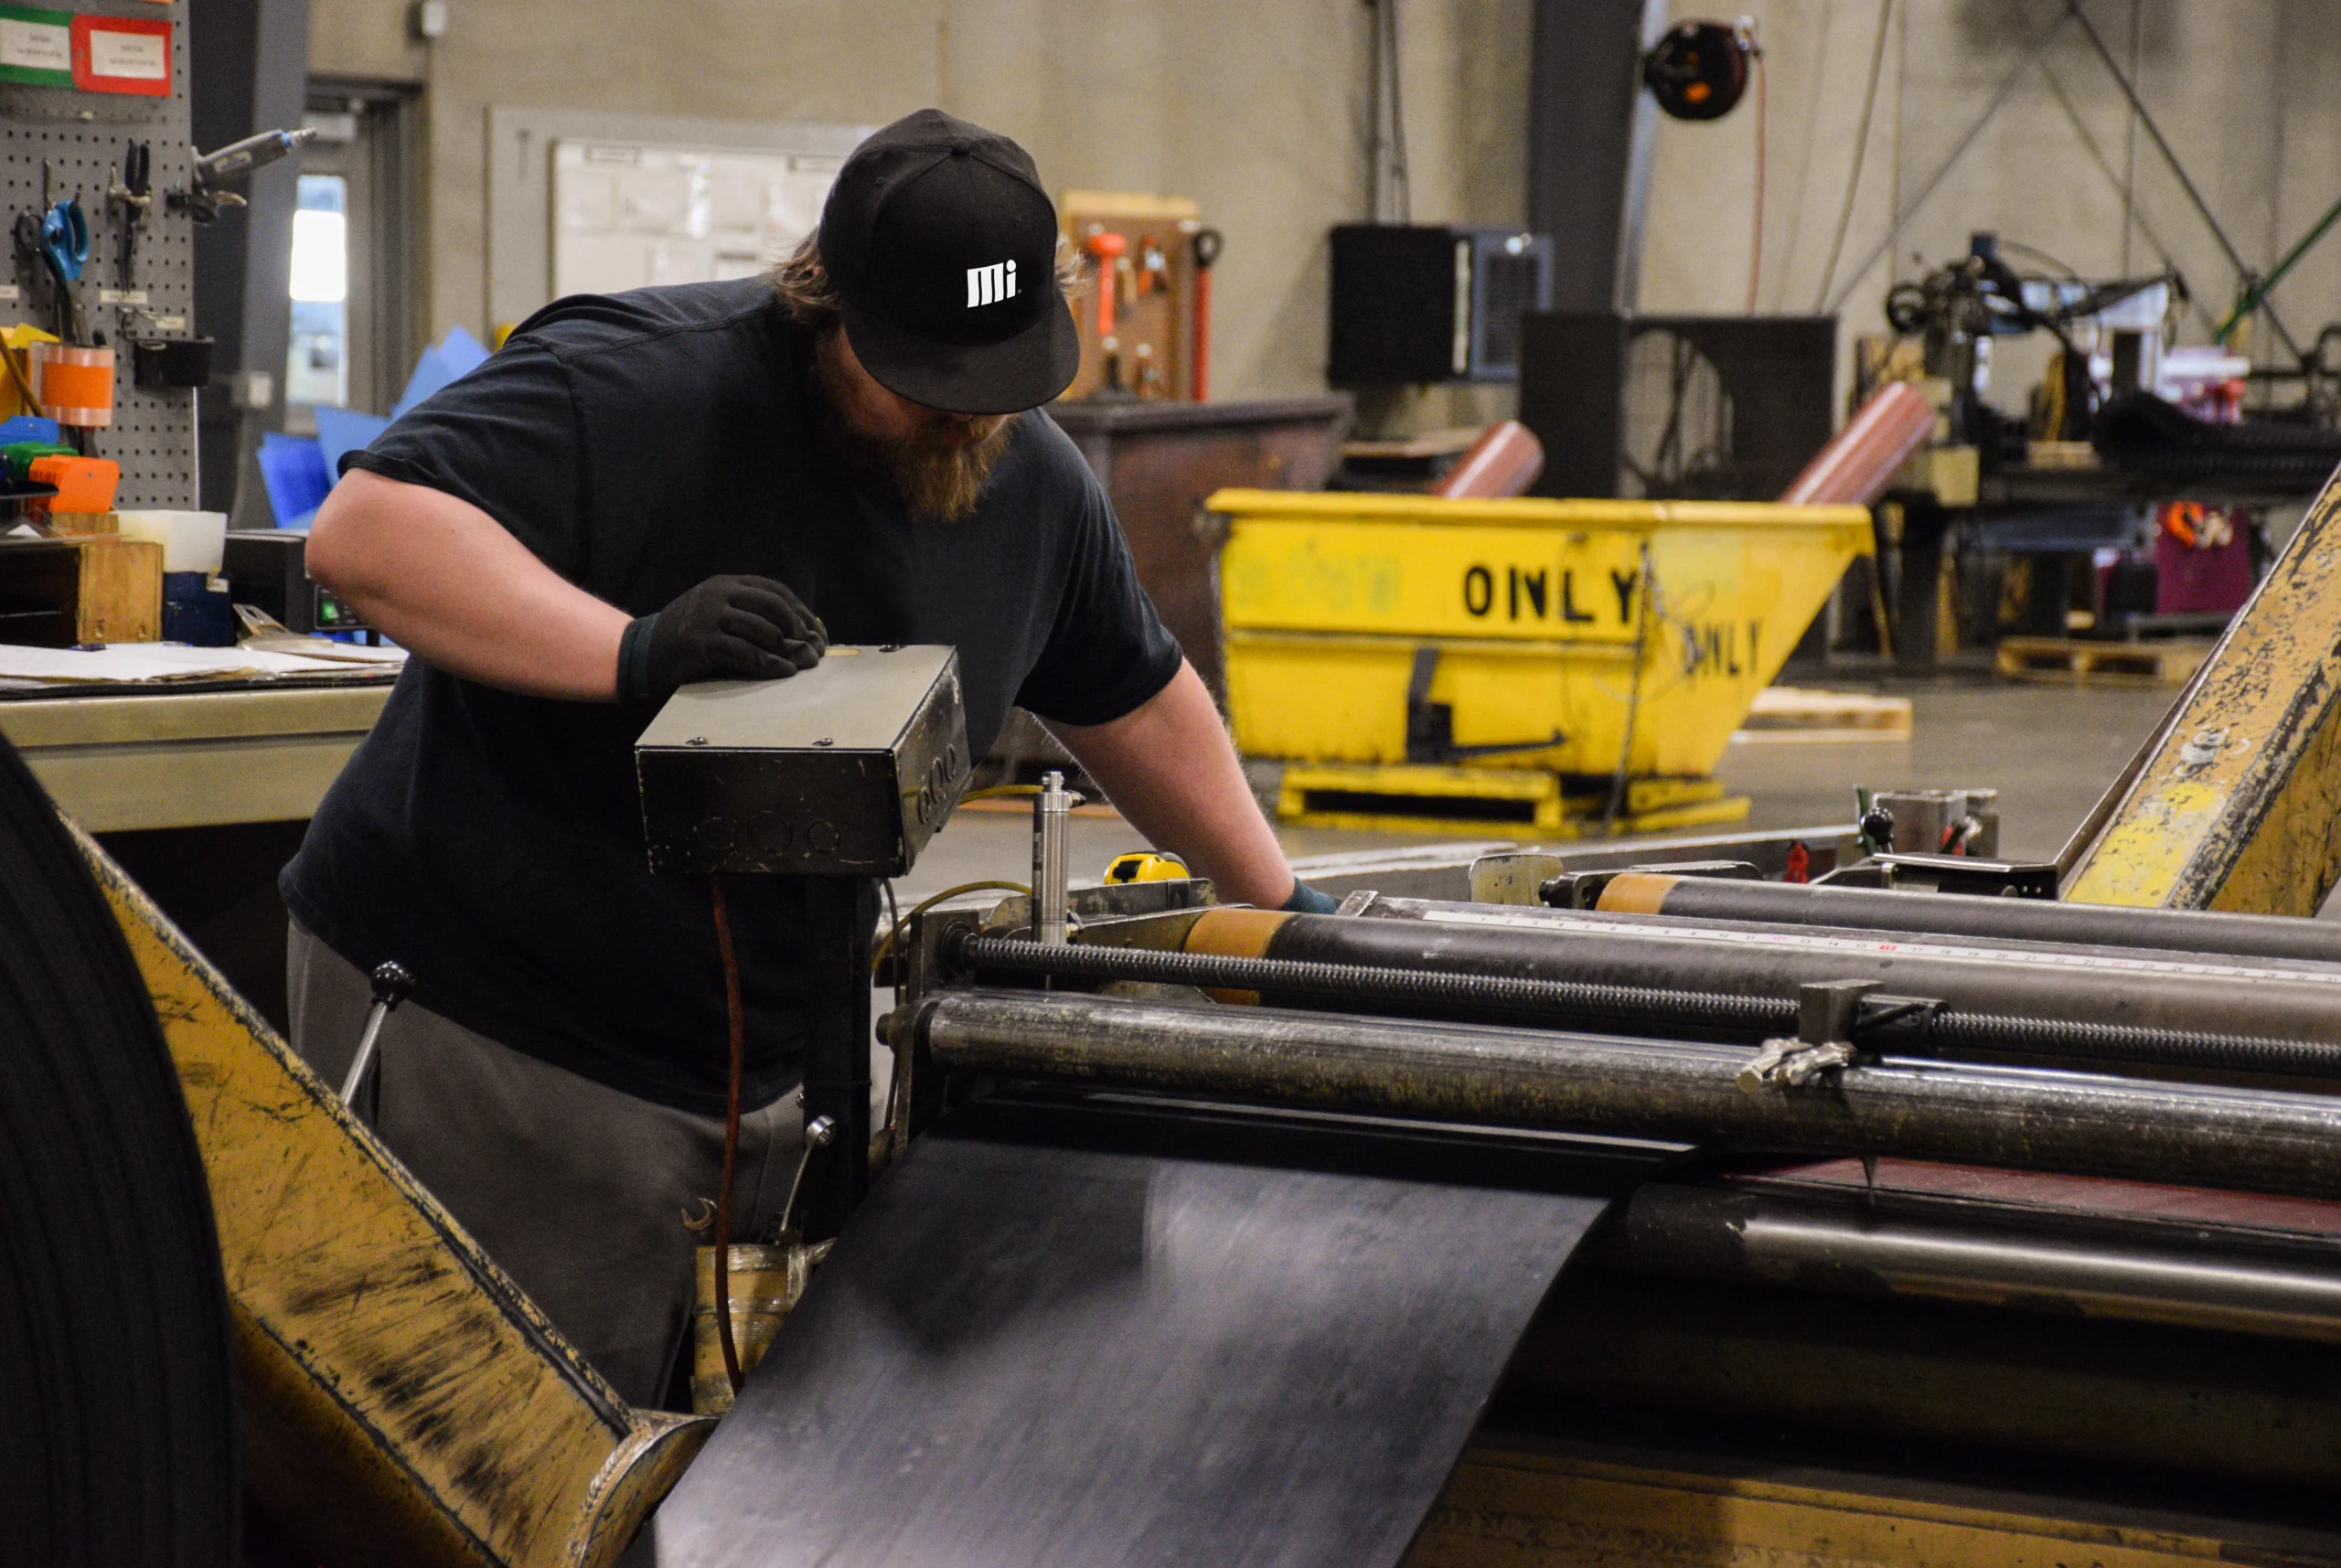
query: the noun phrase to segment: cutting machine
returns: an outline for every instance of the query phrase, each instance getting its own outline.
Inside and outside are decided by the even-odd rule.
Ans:
[[[2330,794],[2331,638],[2286,640],[2282,626],[2341,619],[2328,495],[2198,683],[2058,867],[1860,867],[1821,887],[1750,880],[1742,868],[1499,860],[1438,897],[1358,886],[1331,917],[1225,908],[1194,880],[1069,886],[1057,786],[1038,797],[1032,894],[919,914],[888,945],[899,998],[879,1025],[909,1077],[870,1168],[849,1139],[812,1181],[836,1245],[721,1423],[628,1411],[322,1084],[84,839],[157,1020],[208,1180],[243,1395],[245,1478],[316,1561],[520,1563],[1304,1563],[2341,1562],[2341,943],[2305,920],[2341,867],[2314,810]],[[856,763],[730,697],[725,747],[679,745],[644,772],[647,819],[684,875],[797,869],[787,846],[846,844],[763,813],[859,800],[879,859],[914,854],[965,787],[945,664],[922,654],[894,723],[873,712]],[[818,1033],[826,1094],[861,1092],[840,1028],[859,1016],[837,971]],[[872,653],[824,666],[838,676],[913,667]]]

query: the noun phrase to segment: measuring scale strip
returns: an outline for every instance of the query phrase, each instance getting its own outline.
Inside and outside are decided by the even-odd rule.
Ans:
[[[1719,930],[1703,927],[1652,926],[1640,923],[1588,921],[1558,912],[1546,916],[1523,916],[1444,910],[1425,912],[1419,918],[1427,923],[1550,931],[1557,928],[1593,933],[1738,945],[2032,965],[2046,967],[2108,970],[2249,980],[2294,981],[2341,987],[2341,971],[2270,969],[2169,959],[2137,959],[2102,955],[2059,953],[2026,948],[1983,949],[1895,941],[1762,931]]]

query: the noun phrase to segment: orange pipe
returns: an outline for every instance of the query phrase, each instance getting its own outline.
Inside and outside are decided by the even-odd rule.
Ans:
[[[1925,395],[1910,383],[1894,382],[1883,387],[1864,404],[1846,426],[1816,454],[1780,499],[1785,504],[1869,505],[1882,496],[1906,461],[1923,445],[1934,428],[1936,411]]]
[[[1499,499],[1523,496],[1541,473],[1544,464],[1544,450],[1535,435],[1517,421],[1507,420],[1490,424],[1432,492],[1442,498]]]

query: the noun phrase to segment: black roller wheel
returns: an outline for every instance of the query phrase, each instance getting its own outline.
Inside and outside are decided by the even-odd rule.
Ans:
[[[126,942],[44,792],[5,741],[0,741],[0,1561],[81,1568],[226,1568],[236,1561],[238,1513],[227,1303],[206,1179],[176,1076]]]

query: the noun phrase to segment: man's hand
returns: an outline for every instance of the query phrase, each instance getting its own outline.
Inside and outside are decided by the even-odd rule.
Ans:
[[[766,679],[787,677],[818,663],[827,649],[827,629],[787,586],[775,580],[752,576],[730,575],[709,578],[676,599],[662,611],[629,624],[621,643],[618,688],[623,699],[664,698],[689,682],[728,677]]]

